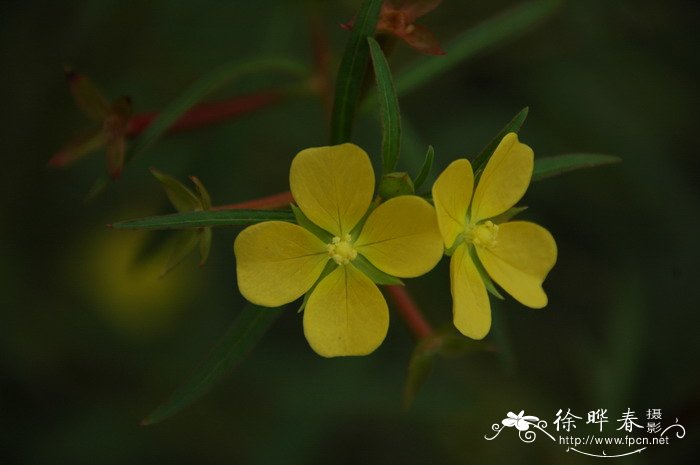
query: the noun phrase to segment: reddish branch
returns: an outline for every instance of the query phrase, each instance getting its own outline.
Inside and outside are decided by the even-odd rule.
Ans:
[[[287,207],[293,200],[291,192],[287,191],[281,193],[237,203],[212,207],[212,210],[224,210],[245,209],[249,209],[253,210],[258,209],[273,209]]]
[[[194,106],[169,128],[168,132],[178,132],[197,128],[237,117],[279,101],[285,96],[284,92],[277,90],[269,90],[261,92],[236,97],[232,99],[218,102],[206,103]],[[135,137],[142,133],[158,116],[158,112],[136,114],[129,120],[126,131],[126,137]]]
[[[421,311],[405,287],[400,285],[388,285],[383,287],[394,302],[399,313],[416,338],[421,339],[434,335],[434,330],[426,320]]]

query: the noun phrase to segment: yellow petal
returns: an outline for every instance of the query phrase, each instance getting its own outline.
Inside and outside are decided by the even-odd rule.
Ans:
[[[457,247],[451,258],[450,265],[451,289],[453,301],[453,319],[455,327],[464,335],[474,339],[482,339],[488,334],[491,324],[491,312],[489,299],[485,285],[476,267],[471,258],[466,243]]]
[[[471,219],[472,223],[501,214],[516,204],[524,195],[531,180],[534,163],[534,154],[531,148],[519,142],[516,133],[509,133],[504,137],[487,164],[480,178],[474,194],[471,212]]]
[[[438,263],[443,253],[443,244],[437,224],[435,209],[425,200],[416,196],[400,196],[391,199],[378,206],[369,216],[355,244],[355,249],[381,271],[397,277],[415,277],[427,273]]]
[[[325,244],[305,229],[295,224],[276,221],[269,221],[249,226],[238,235],[234,243],[234,250],[236,258],[238,286],[241,293],[247,300],[256,304],[271,307],[275,307],[291,302],[306,293],[319,277],[328,259]]]
[[[303,323],[305,336],[315,352],[325,357],[363,355],[373,352],[383,341],[388,330],[389,316],[386,301],[377,287],[368,277],[351,265],[340,266],[323,279],[316,287],[309,298],[304,312]]]
[[[293,196],[300,209],[315,224],[338,237],[342,237],[351,231],[367,211],[372,200],[375,180],[372,166],[368,156],[362,149],[355,145],[347,143],[341,145],[306,149],[298,153],[292,162],[290,173],[290,185]]]
[[[471,164],[467,159],[458,159],[451,163],[440,175],[434,184],[432,190],[433,199],[437,213],[438,222],[446,247],[451,248],[457,236],[465,230],[467,212],[472,196],[474,179]]]
[[[476,247],[478,257],[491,278],[513,297],[526,306],[533,308],[543,308],[547,303],[547,297],[541,286],[545,278],[556,262],[557,254],[556,244],[550,233],[545,229],[533,223],[521,221],[502,223],[498,231],[496,245],[490,248]]]

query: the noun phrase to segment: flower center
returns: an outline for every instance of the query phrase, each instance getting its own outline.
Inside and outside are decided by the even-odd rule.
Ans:
[[[327,244],[328,255],[339,265],[345,265],[357,257],[357,252],[352,245],[352,237],[348,234],[342,239],[337,236],[333,238],[331,243]]]
[[[465,229],[464,236],[466,242],[475,244],[473,245],[489,248],[493,247],[497,245],[497,238],[499,226],[490,221],[488,221],[475,225],[470,225]]]

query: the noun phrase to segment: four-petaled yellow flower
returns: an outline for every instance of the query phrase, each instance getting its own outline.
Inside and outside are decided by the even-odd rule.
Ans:
[[[477,186],[474,190],[474,175],[470,162],[463,158],[451,163],[435,182],[432,192],[440,229],[447,249],[453,250],[450,266],[454,324],[461,333],[476,340],[486,336],[491,327],[491,311],[486,287],[478,268],[481,264],[490,277],[519,302],[531,308],[543,308],[547,303],[547,297],[541,286],[545,278],[556,262],[557,250],[555,241],[547,230],[531,222],[517,221],[500,223],[496,217],[508,211],[522,198],[531,180],[535,156],[529,146],[519,142],[516,133],[509,133],[502,139],[481,175]]]
[[[303,315],[304,333],[313,350],[325,357],[369,354],[381,344],[388,330],[389,316],[386,302],[375,283],[360,270],[360,262],[367,261],[384,273],[401,278],[415,277],[426,273],[438,263],[444,251],[434,208],[425,200],[416,196],[400,196],[382,203],[368,215],[360,231],[356,231],[370,208],[374,194],[375,177],[368,155],[353,143],[335,146],[306,149],[297,154],[292,163],[290,173],[290,187],[295,201],[307,219],[328,233],[330,240],[324,241],[311,230],[295,224],[276,221],[265,222],[250,226],[239,234],[234,244],[239,290],[246,299],[258,305],[276,307],[293,301],[310,291]],[[319,281],[323,271],[329,263],[334,269]]]

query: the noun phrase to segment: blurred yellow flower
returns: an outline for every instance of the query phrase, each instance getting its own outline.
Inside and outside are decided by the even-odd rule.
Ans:
[[[424,199],[414,196],[401,196],[390,199],[370,212],[375,184],[375,177],[368,155],[353,143],[335,146],[306,149],[297,154],[292,163],[290,173],[290,186],[294,199],[309,223],[300,225],[277,221],[264,222],[248,227],[239,234],[234,243],[239,290],[246,299],[258,305],[276,307],[293,301],[310,291],[303,315],[304,333],[313,350],[325,357],[370,354],[381,344],[387,332],[389,320],[387,304],[377,286],[365,272],[369,266],[389,275],[404,278],[415,277],[426,273],[436,265],[442,256],[443,248],[434,208]]]
[[[450,271],[454,324],[461,333],[476,340],[486,336],[491,327],[491,312],[485,280],[480,270],[481,266],[490,277],[519,302],[531,308],[541,308],[547,305],[547,297],[541,286],[545,278],[556,262],[557,250],[555,241],[547,230],[533,223],[522,221],[500,222],[498,216],[507,212],[522,198],[531,180],[534,163],[534,154],[530,147],[519,142],[516,133],[509,133],[503,138],[481,174],[478,184],[474,190],[474,175],[470,162],[464,158],[452,162],[438,178],[433,187],[432,192],[440,229],[447,249],[452,252]]]

